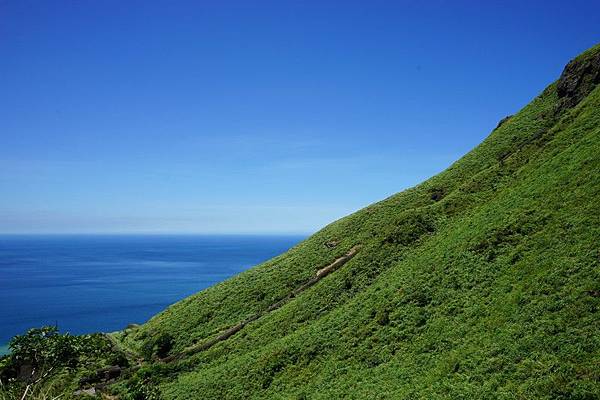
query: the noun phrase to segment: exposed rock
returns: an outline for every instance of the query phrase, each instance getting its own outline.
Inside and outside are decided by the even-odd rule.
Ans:
[[[92,384],[100,382],[106,382],[118,378],[122,372],[122,368],[119,366],[109,366],[111,367],[104,368],[96,371],[94,375],[86,377],[80,379],[80,385]]]
[[[559,112],[565,109],[573,107],[579,103],[583,98],[589,94],[600,81],[600,51],[588,55],[584,55],[575,59],[570,61],[565,67],[557,83],[557,93],[560,100],[556,111]]]
[[[81,389],[74,392],[74,395],[84,395],[95,396],[96,394],[96,389],[93,387],[86,389]]]
[[[330,248],[335,248],[339,243],[339,241],[337,240],[330,240],[324,243],[325,247]]]
[[[500,120],[497,125],[496,128],[493,129],[496,130],[506,122],[512,118],[514,116],[512,115],[508,115]]]
[[[17,378],[18,380],[27,381],[33,380],[35,376],[35,371],[33,365],[27,363],[25,364],[19,365],[18,369]]]
[[[445,195],[445,189],[440,187],[438,187],[430,189],[430,196],[431,200],[436,202],[442,199]]]

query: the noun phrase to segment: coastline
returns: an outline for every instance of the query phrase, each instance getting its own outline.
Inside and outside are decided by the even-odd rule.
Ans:
[[[34,327],[57,325],[61,332],[76,335],[120,330],[132,322],[143,323],[172,304],[251,267],[282,253],[306,237],[291,235],[122,235],[118,236],[100,235],[71,236],[61,235],[32,235],[10,236],[0,234],[0,250],[2,254],[3,278],[0,282],[0,288],[7,311],[0,318],[0,356],[9,352],[8,343],[16,335],[22,335]],[[26,305],[21,299],[24,295],[30,298]]]

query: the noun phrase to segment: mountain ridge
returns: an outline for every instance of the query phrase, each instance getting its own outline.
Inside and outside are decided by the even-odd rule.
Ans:
[[[584,187],[591,199],[598,198],[598,159],[588,152],[598,148],[599,73],[600,47],[596,46],[569,62],[558,81],[550,85],[525,108],[498,126],[482,143],[442,173],[413,188],[376,203],[331,224],[285,254],[173,306],[122,339],[134,347],[160,334],[173,335],[173,351],[224,331],[250,315],[263,312],[323,267],[360,243],[361,251],[342,268],[265,318],[254,320],[243,330],[214,347],[181,361],[178,366],[165,367],[164,377],[177,370],[175,382],[156,381],[166,398],[193,398],[198,389],[208,397],[333,397],[398,398],[460,396],[486,397],[503,390],[507,398],[529,397],[594,396],[599,390],[597,377],[598,333],[576,321],[546,322],[561,339],[552,339],[549,332],[538,332],[544,321],[532,317],[537,311],[548,318],[554,314],[543,307],[560,307],[552,288],[570,299],[574,315],[598,300],[586,293],[596,287],[597,259],[590,258],[578,281],[573,282],[565,265],[556,262],[566,255],[547,246],[559,246],[555,239],[576,231],[578,240],[567,245],[574,261],[581,262],[594,247],[589,235],[598,229],[583,223],[580,211],[598,223],[598,207],[576,197]],[[560,364],[561,349],[540,348],[530,343],[532,337],[561,346],[576,345],[559,334],[567,331],[592,349],[586,362]],[[580,288],[576,297],[558,291],[559,287]],[[447,338],[444,332],[454,323],[460,330]],[[577,379],[569,368],[578,368],[587,379]],[[584,314],[588,323],[598,320],[596,313]],[[543,310],[532,308],[530,314],[523,309],[533,302]],[[520,368],[533,374],[535,381],[522,375]],[[537,370],[534,364],[543,359],[544,368]],[[565,374],[571,377],[563,382],[555,381]],[[548,281],[542,290],[533,284]],[[569,192],[555,192],[561,185]],[[548,254],[555,254],[556,260],[547,260]],[[480,328],[468,330],[468,322]],[[541,371],[551,379],[534,375]]]

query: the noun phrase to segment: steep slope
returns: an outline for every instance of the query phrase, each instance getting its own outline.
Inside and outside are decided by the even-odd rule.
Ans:
[[[142,368],[117,388],[125,394],[141,382],[145,388],[168,399],[228,398],[600,398],[600,249],[600,87],[600,46],[596,46],[569,63],[560,78],[517,114],[503,121],[484,142],[442,173],[417,186],[364,209],[330,225],[286,253],[222,283],[175,304],[145,324],[114,336],[123,346],[145,358]]]

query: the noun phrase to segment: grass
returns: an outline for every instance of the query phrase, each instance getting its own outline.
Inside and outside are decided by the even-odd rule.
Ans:
[[[179,399],[196,398],[199,392],[206,398],[596,398],[600,396],[600,340],[597,296],[589,295],[600,288],[598,237],[600,233],[600,90],[596,88],[573,108],[557,111],[556,83],[551,85],[534,101],[495,130],[481,145],[436,177],[330,225],[285,254],[170,307],[123,340],[135,347],[165,331],[176,338],[172,353],[205,341],[283,298],[322,267],[360,243],[362,251],[345,266],[277,310],[247,325],[230,339],[174,364],[149,366],[150,374],[165,398]],[[598,46],[578,59],[596,56]],[[340,243],[332,248],[324,245],[332,240]]]

